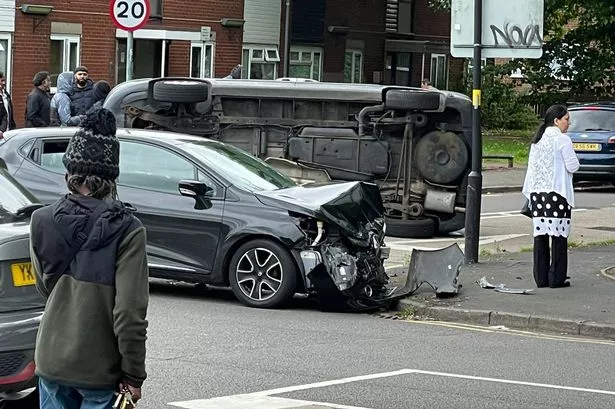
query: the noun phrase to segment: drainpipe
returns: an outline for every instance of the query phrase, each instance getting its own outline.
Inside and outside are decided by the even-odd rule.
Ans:
[[[284,43],[284,56],[283,73],[283,77],[289,77],[289,70],[290,48],[290,15],[291,12],[290,7],[291,0],[286,0],[285,4],[286,6],[285,24]]]

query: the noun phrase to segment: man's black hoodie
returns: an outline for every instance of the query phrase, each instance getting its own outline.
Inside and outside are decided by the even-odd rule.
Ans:
[[[139,388],[146,377],[145,367],[146,315],[149,297],[147,264],[145,247],[146,239],[144,226],[119,202],[103,201],[89,197],[68,194],[54,204],[34,211],[31,221],[31,255],[37,281],[37,288],[42,295],[48,298],[43,318],[38,333],[35,356],[37,375],[63,385],[96,389],[116,389],[119,382],[124,381]],[[99,214],[89,234],[72,260],[74,244],[87,225],[90,217]],[[67,271],[59,271],[69,262]]]

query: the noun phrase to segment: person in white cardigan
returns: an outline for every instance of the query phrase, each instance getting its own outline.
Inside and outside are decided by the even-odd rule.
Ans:
[[[570,139],[566,134],[571,119],[565,105],[553,105],[546,111],[544,121],[536,132],[531,145],[526,176],[522,192],[529,201],[529,205],[532,215],[534,242],[533,253],[534,257],[533,274],[537,287],[549,287],[553,288],[566,287],[570,285],[567,274],[567,241],[571,225],[571,211],[574,206],[573,173],[579,169],[579,162]],[[549,246],[549,237],[551,237],[551,250]]]

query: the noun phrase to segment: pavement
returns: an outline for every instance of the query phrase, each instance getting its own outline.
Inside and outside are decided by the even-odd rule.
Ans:
[[[425,319],[457,322],[510,329],[557,333],[578,336],[615,340],[615,244],[569,248],[569,273],[571,286],[566,288],[536,288],[532,273],[532,252],[513,249],[481,257],[478,263],[461,266],[458,281],[461,286],[457,295],[450,298],[437,298],[432,288],[425,284],[411,296],[401,301],[398,306],[399,315],[412,319]],[[513,191],[520,191],[525,174],[525,168],[500,168],[484,169],[483,176],[483,194]],[[477,282],[484,276],[489,283],[496,285],[503,284],[508,288],[533,290],[526,294],[510,294],[482,288]],[[397,280],[404,281],[405,269],[396,269]],[[604,223],[609,224],[608,218]]]

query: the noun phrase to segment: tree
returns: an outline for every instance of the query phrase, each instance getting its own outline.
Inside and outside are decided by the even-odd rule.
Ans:
[[[543,56],[539,59],[515,60],[508,64],[509,72],[518,68],[522,70],[532,88],[530,95],[534,102],[545,103],[561,102],[576,98],[591,97],[602,98],[615,96],[615,2],[602,0],[544,0],[545,10]],[[450,11],[451,0],[429,0],[430,5],[436,9]]]

